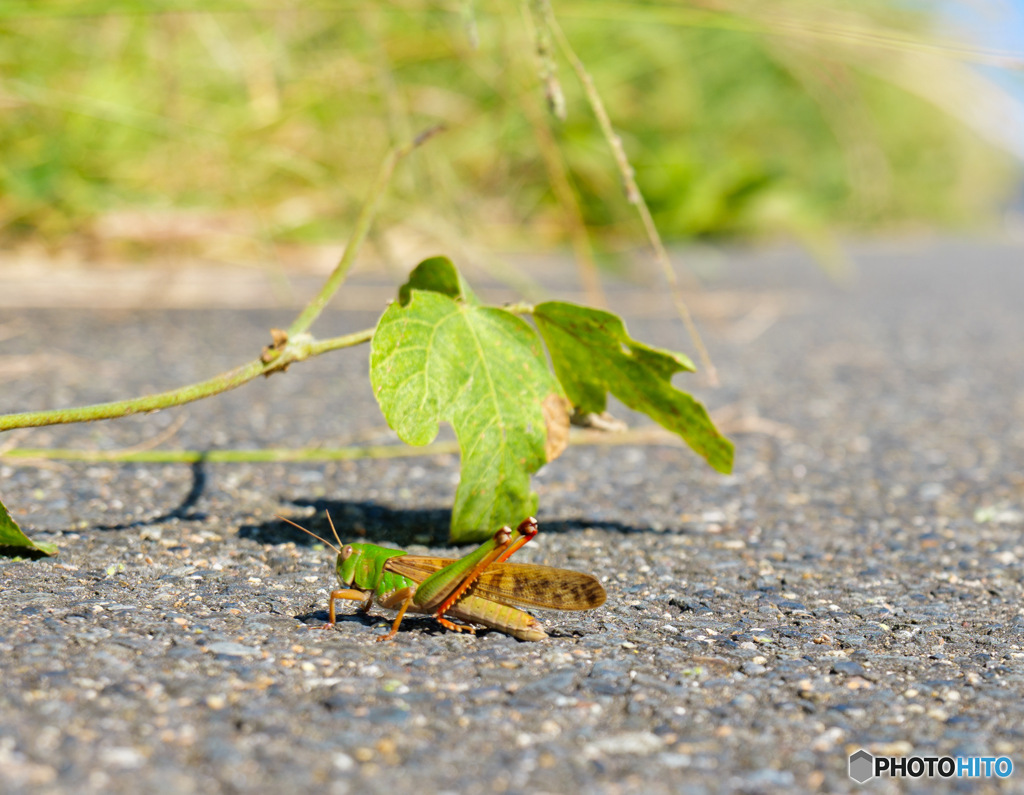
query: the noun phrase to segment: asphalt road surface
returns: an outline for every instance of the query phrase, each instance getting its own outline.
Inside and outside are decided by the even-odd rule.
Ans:
[[[526,560],[592,572],[606,585],[608,604],[587,614],[543,613],[551,639],[525,644],[495,632],[455,635],[425,617],[409,617],[394,642],[378,644],[389,614],[375,608],[367,618],[346,606],[335,630],[322,631],[333,574],[331,554],[273,518],[283,512],[323,533],[328,508],[346,537],[442,552],[458,464],[453,456],[323,463],[223,464],[0,463],[0,495],[31,536],[60,545],[56,559],[0,563],[0,789],[4,793],[691,793],[1024,791],[1024,367],[1024,245],[970,240],[859,246],[856,278],[845,287],[829,282],[798,252],[730,253],[695,260],[709,286],[693,303],[723,380],[722,388],[693,387],[737,444],[735,474],[718,476],[681,445],[573,446],[537,478],[542,534],[520,554]],[[195,381],[251,358],[292,310],[103,310],[4,310],[0,411],[48,408],[137,395]],[[224,396],[146,417],[3,436],[4,446],[115,449],[141,445],[207,449],[393,442],[372,400],[364,347],[318,358]],[[861,787],[848,777],[848,756],[861,748],[881,757],[1007,757],[1014,767],[1009,776],[915,780],[882,776]],[[622,283],[609,292],[637,339],[692,351],[661,288]],[[370,327],[383,305],[329,313],[315,328],[322,336]],[[618,409],[635,427],[646,421]]]

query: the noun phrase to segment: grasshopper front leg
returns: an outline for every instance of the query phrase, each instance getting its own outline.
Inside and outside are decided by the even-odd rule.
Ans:
[[[342,599],[361,602],[359,609],[364,613],[368,611],[372,604],[372,592],[370,593],[355,589],[339,589],[331,592],[329,598],[329,623],[323,629],[332,628],[336,622],[336,609],[335,604],[337,599]]]

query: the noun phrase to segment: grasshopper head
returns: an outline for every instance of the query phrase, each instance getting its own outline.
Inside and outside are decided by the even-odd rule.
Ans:
[[[336,564],[336,571],[339,581],[346,586],[352,586],[356,579],[359,566],[362,556],[361,550],[357,549],[354,545],[349,544],[341,547],[338,554]]]

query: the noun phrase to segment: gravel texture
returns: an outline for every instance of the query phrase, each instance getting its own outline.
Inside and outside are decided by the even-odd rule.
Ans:
[[[1007,756],[1024,766],[1024,620],[1021,565],[1024,558],[1024,246],[938,240],[923,244],[865,246],[855,252],[859,273],[847,287],[832,284],[792,250],[699,259],[710,289],[694,304],[723,379],[722,389],[696,389],[738,444],[735,475],[717,476],[681,446],[573,447],[537,478],[542,534],[520,554],[526,560],[593,572],[606,584],[608,603],[589,614],[541,614],[553,637],[530,645],[490,631],[475,637],[445,632],[430,618],[411,616],[391,644],[374,642],[387,626],[385,610],[363,617],[347,607],[334,631],[321,631],[333,578],[331,554],[273,518],[280,511],[324,533],[328,508],[345,536],[424,550],[442,550],[458,462],[451,456],[316,464],[123,465],[103,464],[0,465],[3,500],[30,534],[61,546],[54,560],[0,562],[0,789],[5,793],[612,793],[853,791],[846,756],[858,747],[883,754]],[[7,313],[2,411],[52,407],[140,394],[203,378],[254,356],[289,311],[91,311],[52,309]],[[188,415],[167,446],[209,448],[380,442],[392,439],[371,400],[364,348],[330,354],[216,399],[145,417],[79,427],[39,429],[15,438],[17,445],[116,448],[140,444]],[[690,348],[660,289],[621,285],[611,292],[636,338],[669,347]],[[930,791],[1022,791],[1023,769],[1004,779],[917,782]],[[316,328],[322,336],[372,326],[375,312],[331,313]],[[883,777],[863,789],[895,793],[908,785]]]

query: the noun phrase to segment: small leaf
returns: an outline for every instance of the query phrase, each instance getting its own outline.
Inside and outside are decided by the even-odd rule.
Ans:
[[[732,471],[733,446],[715,427],[702,404],[690,395],[673,387],[670,380],[677,371],[695,371],[691,361],[684,355],[646,345],[631,339],[622,320],[612,313],[562,302],[546,302],[535,307],[533,317],[547,344],[555,371],[573,405],[582,413],[601,413],[605,408],[609,391],[630,408],[644,413],[669,430],[679,435],[716,470],[725,473]]]
[[[484,540],[501,524],[515,524],[536,511],[538,497],[530,491],[529,476],[562,450],[568,427],[567,401],[549,368],[537,333],[522,319],[504,310],[455,299],[444,291],[429,291],[407,286],[408,304],[394,303],[382,315],[371,344],[371,382],[384,416],[403,441],[415,445],[427,444],[437,436],[439,421],[451,422],[458,438],[462,459],[462,472],[453,507],[451,530],[452,541],[465,542]]]
[[[0,501],[0,555],[33,557],[50,556],[57,554],[57,545],[49,544],[36,544],[24,534],[4,505]]]
[[[479,304],[479,301],[450,259],[442,256],[424,259],[410,274],[409,279],[399,290],[399,302],[403,307],[408,305],[412,290],[424,290],[444,294],[451,298],[465,301],[472,304]]]

